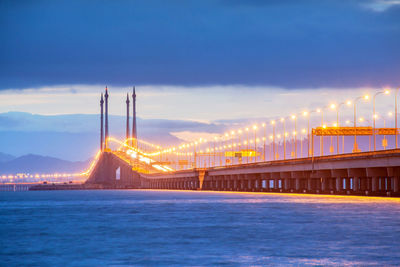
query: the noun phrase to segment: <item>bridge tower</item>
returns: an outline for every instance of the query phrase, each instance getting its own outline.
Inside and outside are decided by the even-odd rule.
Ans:
[[[127,92],[126,105],[126,139],[129,139],[130,135],[129,116],[130,118],[129,113],[129,106],[130,102],[128,93]]]
[[[137,136],[136,119],[136,99],[135,86],[133,87],[132,100],[132,104],[133,110],[132,117],[133,115],[132,124],[132,146],[136,148],[137,146]]]
[[[107,143],[109,135],[108,122],[108,96],[109,98],[108,89],[106,85],[105,94],[105,146],[104,146],[106,150],[108,147]]]
[[[103,133],[104,135],[103,118],[103,108],[104,102],[103,97],[103,93],[101,93],[100,106],[100,150],[103,151],[104,137]]]

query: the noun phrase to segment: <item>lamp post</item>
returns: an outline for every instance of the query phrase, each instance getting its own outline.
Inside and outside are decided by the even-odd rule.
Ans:
[[[324,152],[323,149],[324,151],[323,147],[324,143],[323,145],[323,134],[321,134],[320,139],[320,156],[323,156]],[[323,108],[319,109],[316,110],[317,113],[321,113],[321,128],[324,124],[323,117]]]
[[[353,151],[351,152],[355,153],[360,151],[358,147],[357,140],[357,120],[356,105],[358,100],[363,99],[367,100],[369,99],[369,95],[366,95],[362,97],[358,97],[353,101],[354,103],[354,137]]]
[[[282,122],[283,126],[283,144],[284,148],[283,157],[284,161],[286,158],[286,137],[285,122],[285,118],[281,118],[280,121]]]
[[[271,123],[273,127],[273,133],[272,137],[273,147],[273,160],[277,159],[276,158],[275,151],[275,121],[273,121],[275,120],[271,121]]]
[[[257,129],[258,129],[257,125],[255,125],[253,126],[254,134],[254,154],[255,152],[254,158],[254,162],[258,161],[257,160],[257,135],[256,137]]]
[[[395,146],[397,150],[398,147],[398,135],[397,118],[397,98],[398,92],[400,88],[400,87],[395,90],[395,131],[396,129],[395,136]]]
[[[263,145],[263,159],[264,163],[266,159],[265,155],[266,153],[266,133],[267,135],[266,130],[266,124],[264,123],[262,123],[262,127],[264,128]]]
[[[375,100],[377,95],[382,94],[388,94],[391,92],[388,90],[383,90],[385,91],[380,91],[374,94],[373,99],[373,137],[374,147],[374,151],[376,151],[376,134],[375,132],[376,128],[375,123],[376,119],[375,104]]]
[[[294,130],[295,128],[293,135],[294,133],[294,157],[297,158],[297,117],[296,115],[292,115],[291,117],[294,121]]]

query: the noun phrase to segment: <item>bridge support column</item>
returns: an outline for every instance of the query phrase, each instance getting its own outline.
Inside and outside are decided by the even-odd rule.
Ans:
[[[279,189],[279,179],[274,179],[274,189],[277,190]]]
[[[378,177],[372,177],[371,182],[371,191],[373,192],[377,192],[378,188]]]
[[[326,191],[327,189],[327,178],[321,178],[321,191]]]
[[[312,191],[313,188],[312,183],[312,181],[313,183],[312,178],[308,178],[307,181],[307,189],[308,191]]]
[[[397,193],[399,190],[399,178],[400,177],[396,176],[392,178],[392,186],[393,192]]]
[[[336,180],[336,191],[338,192],[342,191],[342,188],[343,184],[342,179],[341,177],[337,177]]]
[[[356,192],[360,191],[360,178],[358,177],[353,177],[353,191]]]
[[[295,181],[295,190],[298,191],[300,190],[300,178],[296,178]]]

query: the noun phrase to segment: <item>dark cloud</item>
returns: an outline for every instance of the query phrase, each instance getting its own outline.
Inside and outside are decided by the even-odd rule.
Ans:
[[[396,85],[400,83],[400,54],[398,50],[400,43],[400,9],[395,5],[383,12],[376,12],[364,7],[365,1],[256,1],[163,1],[159,0],[139,1],[51,1],[11,1],[3,0],[0,4],[0,34],[3,38],[0,44],[0,88],[16,88],[60,84],[86,83],[123,85],[140,84],[177,84],[184,85],[229,84],[268,85],[282,86],[290,88],[332,86],[340,87]]]

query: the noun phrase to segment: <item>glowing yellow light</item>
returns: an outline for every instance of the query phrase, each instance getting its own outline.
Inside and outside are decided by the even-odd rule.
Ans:
[[[365,95],[364,98],[366,100],[370,99],[369,98],[369,95]]]
[[[272,119],[271,124],[274,125],[275,123],[274,119],[273,121]]]
[[[283,122],[285,121],[285,118],[281,118],[280,121]]]
[[[267,125],[264,123],[262,123],[262,127],[265,127]]]
[[[292,115],[291,117],[292,119],[296,119],[296,115]]]
[[[324,124],[322,127],[325,129],[327,126]]]
[[[386,94],[390,94],[390,90],[389,89],[385,89],[384,92]]]
[[[303,116],[307,116],[308,114],[307,110],[306,112],[305,110],[303,113]]]
[[[331,109],[335,109],[336,107],[336,105],[335,104],[331,104],[330,107]]]
[[[254,125],[253,128],[255,130],[258,128],[257,125]]]
[[[320,111],[322,110],[318,108],[316,111],[318,113],[322,112]]]
[[[388,112],[388,116],[392,116],[394,114],[392,112]]]

